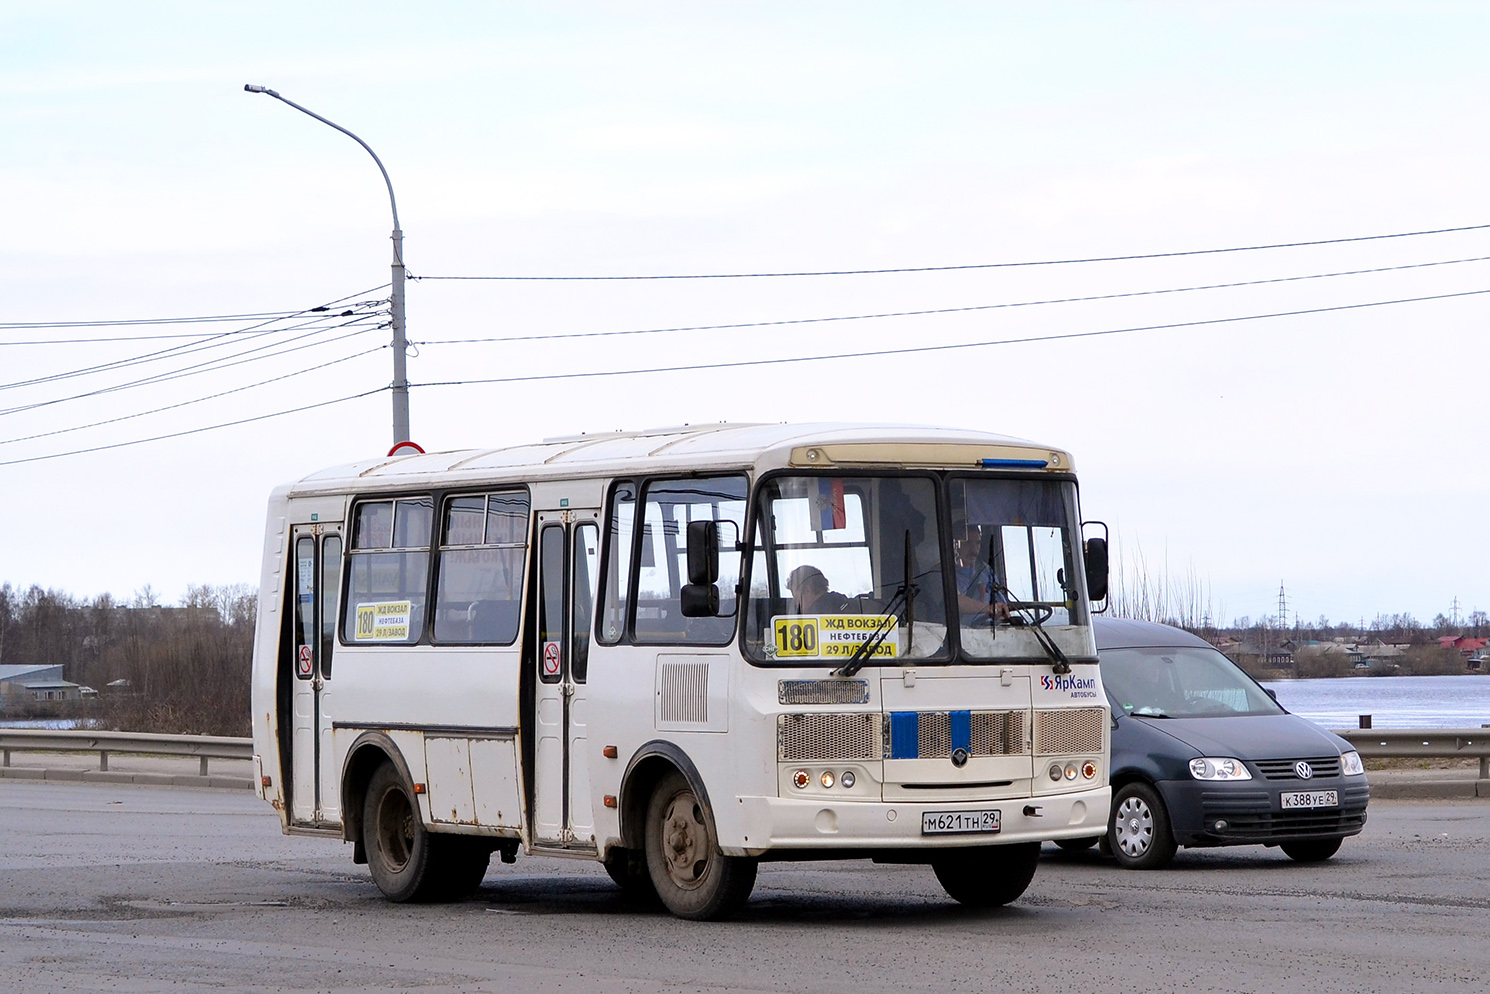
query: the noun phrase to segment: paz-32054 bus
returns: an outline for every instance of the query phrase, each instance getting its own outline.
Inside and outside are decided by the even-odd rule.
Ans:
[[[320,472],[274,491],[269,506],[253,672],[256,781],[289,834],[329,834],[348,841],[391,900],[459,899],[479,887],[494,852],[511,863],[520,851],[600,860],[618,884],[689,918],[722,918],[748,900],[759,860],[855,857],[930,865],[950,896],[969,905],[1002,905],[1020,896],[1035,873],[1040,842],[1102,835],[1109,810],[1109,724],[1089,616],[1089,598],[1106,590],[1106,540],[1082,537],[1072,459],[1062,450],[977,431],[858,425],[723,425],[559,438],[513,448],[392,456]]]

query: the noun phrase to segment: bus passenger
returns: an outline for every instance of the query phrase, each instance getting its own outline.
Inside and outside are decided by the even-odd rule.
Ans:
[[[787,580],[787,586],[796,601],[796,614],[832,614],[841,612],[847,608],[849,602],[846,596],[830,589],[828,581],[820,569],[811,565],[801,565],[793,570]]]

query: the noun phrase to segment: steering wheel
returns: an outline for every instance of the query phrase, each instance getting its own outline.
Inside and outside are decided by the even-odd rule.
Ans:
[[[1008,623],[1013,626],[1041,626],[1054,615],[1054,608],[1043,604],[1023,602],[1011,602],[1007,605],[1009,609]]]

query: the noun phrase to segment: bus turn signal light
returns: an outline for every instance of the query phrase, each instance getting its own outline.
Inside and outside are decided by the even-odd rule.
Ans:
[[[607,745],[602,748],[602,753],[605,758],[612,759],[618,758],[618,750],[616,745]]]
[[[606,808],[616,808],[618,803],[615,795],[607,795],[609,794],[603,796],[603,803]]]

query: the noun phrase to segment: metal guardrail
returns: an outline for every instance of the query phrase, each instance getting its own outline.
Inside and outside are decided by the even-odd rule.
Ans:
[[[1364,758],[1479,758],[1479,780],[1490,780],[1490,725],[1477,729],[1444,729],[1436,728],[1390,729],[1370,728],[1335,730],[1336,734],[1348,740]]]
[[[199,774],[207,777],[209,759],[252,759],[253,741],[248,738],[75,730],[10,729],[0,731],[0,765],[11,767],[11,752],[98,752],[100,771],[107,771],[110,752],[200,759]],[[1477,729],[1418,728],[1414,729],[1341,729],[1334,732],[1349,741],[1364,758],[1479,758],[1479,779],[1490,779],[1490,725]]]
[[[253,755],[252,739],[247,738],[77,730],[21,729],[0,729],[0,759],[5,767],[11,766],[11,752],[97,752],[99,756],[99,771],[108,771],[109,753],[125,753],[141,755],[200,758],[200,776],[208,776],[209,759],[251,759]]]

